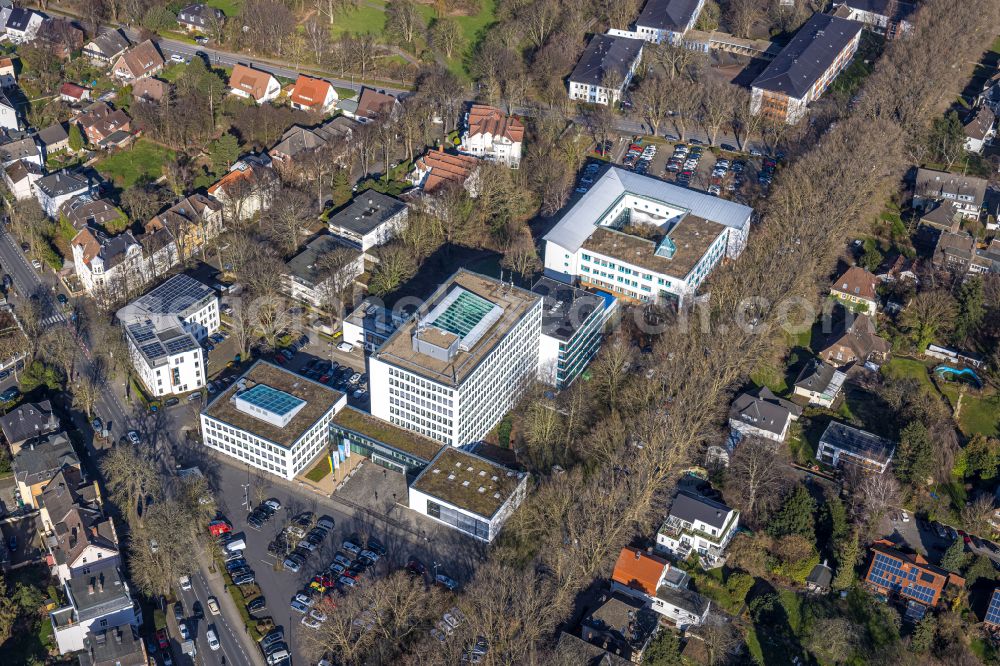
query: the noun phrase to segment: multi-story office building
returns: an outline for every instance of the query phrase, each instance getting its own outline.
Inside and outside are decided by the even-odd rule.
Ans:
[[[411,479],[425,468],[443,447],[440,442],[374,417],[367,413],[350,406],[335,414],[330,426],[332,445],[349,447],[351,453],[366,457],[382,467],[405,474]]]
[[[197,390],[205,385],[206,371],[201,343],[210,335],[218,330],[220,325],[218,299],[215,291],[206,285],[184,274],[175,276],[118,311],[116,315],[125,331],[133,366],[151,396],[160,396]]]
[[[524,387],[537,373],[543,300],[534,293],[462,269],[449,278],[413,316],[394,332],[370,359],[370,383],[373,415],[454,447],[480,441],[518,401]]]
[[[545,275],[558,280],[609,292],[630,302],[665,302],[681,305],[691,298],[716,265],[725,257],[736,258],[745,246],[753,210],[749,207],[618,168],[612,166],[563,216],[557,224],[545,237]]]
[[[409,487],[409,508],[482,541],[490,542],[496,537],[504,523],[523,500],[526,493],[527,473],[514,471],[480,456],[452,447],[444,447]]]
[[[294,477],[328,449],[331,422],[335,413],[346,405],[346,396],[340,392],[264,361],[258,361],[231,386],[216,396],[201,412],[202,439],[205,445],[250,466],[290,479]]]
[[[309,304],[314,307],[324,309],[330,306],[330,301],[343,293],[364,270],[364,256],[362,251],[340,237],[329,234],[322,234],[307,244],[303,250],[285,263],[282,283],[285,293],[292,298]]]
[[[362,346],[366,352],[370,353],[375,351],[409,318],[409,314],[403,311],[387,309],[378,304],[377,299],[366,299],[349,315],[343,321],[342,325],[343,341],[355,346]]]
[[[808,104],[820,98],[841,71],[849,65],[859,45],[863,24],[831,15],[817,12],[803,25],[792,39],[751,85],[751,111],[775,121],[795,124],[805,115]]]
[[[616,302],[611,295],[601,296],[546,277],[541,277],[532,288],[532,292],[543,298],[543,316],[540,342],[539,379],[559,389],[567,388],[579,375],[599,350],[602,340],[603,327]]]

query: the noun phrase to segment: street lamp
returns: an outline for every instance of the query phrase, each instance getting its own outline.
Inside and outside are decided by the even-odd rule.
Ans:
[[[243,506],[248,510],[250,509],[249,496],[248,492],[250,485],[249,483],[240,484],[243,488],[244,494]]]

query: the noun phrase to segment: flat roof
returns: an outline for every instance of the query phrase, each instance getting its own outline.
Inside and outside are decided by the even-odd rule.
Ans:
[[[892,457],[895,450],[895,442],[837,421],[831,421],[820,438],[820,443],[829,445],[847,452],[882,463],[887,463]]]
[[[290,447],[343,397],[343,393],[281,368],[268,362],[259,360],[244,373],[239,379],[218,395],[204,408],[203,413],[209,417],[250,433],[286,448]],[[232,399],[236,393],[261,384],[306,402],[283,428],[240,410]]]
[[[411,487],[418,491],[485,518],[489,519],[503,506],[514,493],[525,474],[514,471],[474,454],[446,445],[420,474]]]
[[[200,310],[216,297],[216,293],[212,288],[185,274],[177,274],[119,310],[117,314],[119,319],[125,319],[132,315],[172,315],[186,316]]]
[[[342,247],[360,254],[358,248],[350,244],[347,240],[329,233],[324,233],[308,243],[305,248],[285,263],[287,273],[314,286],[318,284],[323,278],[318,267],[318,263],[323,256]]]
[[[429,462],[444,447],[439,442],[423,436],[413,431],[401,428],[348,405],[334,416],[332,422],[337,425],[415,457]]]
[[[565,283],[546,277],[541,277],[532,288],[532,292],[543,297],[542,334],[558,339],[564,342],[569,340],[590,318],[595,311],[604,308],[605,302],[603,297]]]
[[[374,357],[381,361],[441,383],[456,386],[461,383],[486,355],[490,353],[511,330],[539,300],[539,296],[528,291],[461,268],[438,288],[416,314],[391,335]],[[452,293],[457,286],[476,299],[465,299],[465,303],[478,303],[482,301],[499,308],[502,312],[496,319],[481,317],[482,330],[470,331],[470,338],[475,337],[468,349],[463,348],[446,360],[433,357],[415,350],[411,338],[422,330],[425,335],[431,326],[439,328],[445,324],[458,326],[458,321],[444,314],[458,300]],[[450,297],[454,302],[445,307],[443,312],[435,312],[437,307],[447,302]],[[465,311],[452,313],[459,316]]]
[[[680,279],[686,278],[713,244],[726,229],[723,225],[693,216],[688,215],[675,225],[666,235],[673,240],[676,250],[671,259],[657,254],[657,242],[605,227],[596,227],[592,235],[583,243],[582,248],[653,271]]]
[[[357,196],[345,207],[329,218],[328,223],[332,230],[346,230],[363,236],[375,230],[381,225],[397,215],[406,208],[406,204],[391,196],[371,190],[367,190]]]
[[[545,241],[552,242],[571,252],[576,252],[593,232],[602,218],[625,194],[641,197],[684,211],[694,216],[740,230],[748,228],[753,211],[750,207],[616,167],[610,167],[572,207],[565,212],[556,225],[544,237]]]

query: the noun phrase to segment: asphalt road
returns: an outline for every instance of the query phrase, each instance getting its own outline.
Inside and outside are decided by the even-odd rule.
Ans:
[[[208,598],[212,595],[202,572],[198,571],[191,576],[192,590],[181,591],[186,616],[185,623],[196,640],[197,654],[195,662],[200,666],[232,665],[253,663],[234,631],[244,631],[242,626],[233,626],[224,614],[213,615],[208,605]],[[217,650],[210,649],[207,639],[207,633],[210,628],[214,629],[221,647]],[[201,620],[192,616],[195,600],[200,603],[204,616]]]

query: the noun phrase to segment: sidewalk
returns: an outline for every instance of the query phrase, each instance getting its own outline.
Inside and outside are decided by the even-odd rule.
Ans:
[[[267,666],[259,645],[254,641],[246,630],[240,613],[233,598],[226,590],[221,568],[216,567],[216,573],[211,573],[209,564],[206,560],[205,552],[201,551],[198,555],[201,576],[207,584],[211,593],[218,600],[223,616],[233,628],[233,632],[247,654],[255,666]]]

